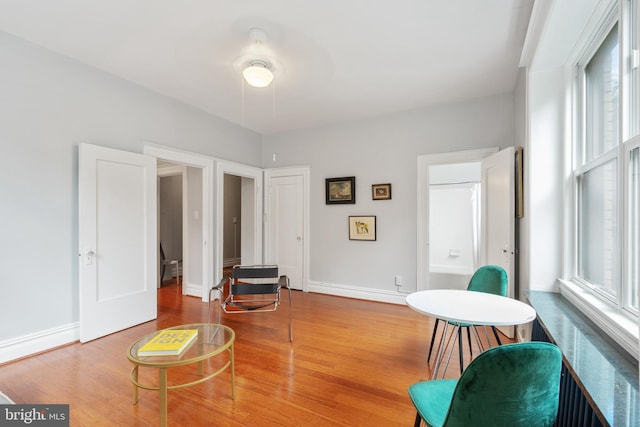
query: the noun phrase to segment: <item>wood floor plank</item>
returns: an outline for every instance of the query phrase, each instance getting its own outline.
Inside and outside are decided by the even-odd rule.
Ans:
[[[236,330],[236,398],[232,401],[230,393],[230,375],[227,371],[213,379],[192,387],[168,391],[168,419],[171,426],[411,426],[416,415],[407,394],[407,386],[432,376],[426,359],[434,319],[419,314],[405,306],[350,299],[296,291],[293,295],[292,311],[295,341],[289,344],[287,334],[287,298],[276,313],[255,313],[240,315],[224,315],[222,323]],[[84,344],[76,343],[0,366],[0,389],[18,403],[70,403],[71,426],[156,426],[159,420],[158,392],[141,390],[138,405],[132,405],[132,386],[129,380],[131,365],[125,354],[130,344],[143,335],[170,326],[207,321],[207,306],[197,298],[179,296],[175,285],[158,290],[158,319]],[[184,381],[195,376],[194,369],[179,368],[169,371],[169,381]],[[457,377],[457,355],[455,351],[445,377]],[[140,373],[149,382],[157,381],[157,370]]]

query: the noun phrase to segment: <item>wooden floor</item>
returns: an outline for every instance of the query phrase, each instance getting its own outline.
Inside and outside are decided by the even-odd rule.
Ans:
[[[413,383],[430,378],[431,373],[426,361],[433,320],[402,305],[379,303],[294,291],[292,303],[294,342],[289,344],[287,337],[287,301],[274,313],[256,313],[224,316],[222,322],[236,331],[236,398],[232,400],[230,394],[230,375],[226,372],[213,379],[191,387],[168,391],[169,426],[413,426],[415,412],[407,394],[407,387]],[[61,403],[70,405],[71,426],[153,426],[158,424],[158,393],[141,389],[139,403],[132,406],[132,386],[129,380],[131,365],[124,354],[130,344],[143,335],[165,327],[207,321],[207,305],[197,298],[179,296],[176,285],[158,289],[158,319],[84,344],[76,343],[35,356],[0,366],[0,389],[17,403]],[[169,372],[169,381],[183,381],[194,374],[193,370],[178,369]],[[457,377],[458,359],[454,353],[446,377]],[[140,373],[148,381],[156,381],[157,372]]]

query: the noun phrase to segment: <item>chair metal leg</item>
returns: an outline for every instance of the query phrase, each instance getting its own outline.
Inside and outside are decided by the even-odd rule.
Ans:
[[[420,427],[422,419],[418,411],[416,414],[416,418],[414,423],[414,427]]]
[[[427,361],[428,362],[430,361],[431,353],[432,355],[433,346],[435,341],[437,330],[437,329],[440,319],[436,318],[432,334],[432,338],[430,343]]]
[[[211,318],[212,310],[212,301],[216,300],[217,301],[215,305],[217,306],[218,314],[217,318],[215,323],[221,324],[221,310],[222,312],[221,303],[222,303],[221,298],[221,290],[214,288],[212,288],[209,293],[208,312],[208,323],[213,323]],[[212,298],[212,294],[216,294],[216,298]]]
[[[457,338],[460,336],[460,325],[455,325],[454,328],[455,328],[451,335],[453,342],[450,342],[451,346],[444,369],[443,368],[442,377],[440,378],[444,378],[447,369],[454,350]],[[450,345],[448,341],[447,346]]]
[[[444,354],[444,349],[445,345],[444,340],[446,337],[447,332],[449,324],[450,323],[446,322],[444,324],[444,328],[442,338],[439,345],[434,368],[432,372],[432,379],[436,379],[437,373],[442,360],[442,358]]]
[[[470,326],[466,328],[467,330],[468,346],[469,344],[470,357],[473,358],[472,344],[471,341],[471,330],[472,326]]]
[[[481,340],[480,336],[475,325],[471,328],[473,329],[474,336],[480,352],[481,354],[484,350],[484,347]]]
[[[484,331],[486,340],[487,340],[487,348],[491,348],[492,346],[488,332],[486,326],[483,326]]]
[[[494,335],[497,341],[497,344],[500,345],[501,345],[501,341],[498,334],[497,330],[495,326],[490,327],[492,328]]]
[[[463,354],[462,333],[462,327],[458,328],[458,340],[459,356],[459,360],[460,372],[462,375],[463,369],[464,371],[463,360]]]

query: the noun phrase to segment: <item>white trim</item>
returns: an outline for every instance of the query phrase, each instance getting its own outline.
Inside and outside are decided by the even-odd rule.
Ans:
[[[536,0],[534,2],[523,46],[519,63],[519,67],[529,67],[533,61],[538,44],[545,27],[553,1],[551,0]]]
[[[73,323],[50,329],[41,331],[35,333],[13,338],[0,342],[0,364],[37,353],[49,350],[55,347],[64,345],[78,341],[80,336],[79,322]]]
[[[143,153],[164,160],[202,169],[202,238],[203,242],[202,255],[202,284],[198,288],[198,292],[192,293],[191,288],[183,286],[183,294],[198,296],[202,296],[203,300],[208,296],[208,290],[214,276],[213,266],[214,262],[213,245],[208,242],[214,242],[213,233],[213,215],[214,159],[207,156],[149,142],[144,142]],[[188,250],[189,246],[187,233],[183,233],[183,265],[188,262],[189,255]],[[186,212],[186,203],[183,203],[183,229],[187,229],[188,216]],[[183,197],[187,197],[185,192],[186,179],[183,175]]]
[[[634,357],[638,360],[639,348],[639,334],[637,321],[628,316],[626,316],[618,309],[602,300],[578,285],[566,280],[558,279],[560,293],[583,313],[610,337]]]
[[[159,177],[178,176],[182,176],[185,172],[185,167],[182,165],[163,165],[162,167],[158,166],[157,169],[157,176]]]
[[[338,284],[314,281],[309,281],[309,292],[358,299],[396,304],[405,305],[408,293],[399,293],[391,291],[371,288],[367,288]]]
[[[208,289],[203,293],[203,287],[199,284],[195,284],[187,282],[182,282],[182,291],[183,295],[187,295],[197,297],[201,297],[204,302],[206,294],[207,299],[208,297]]]

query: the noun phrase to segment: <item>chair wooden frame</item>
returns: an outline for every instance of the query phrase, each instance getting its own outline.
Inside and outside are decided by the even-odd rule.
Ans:
[[[208,310],[209,322],[211,324],[212,302],[217,300],[221,309],[218,310],[217,323],[221,323],[221,312],[233,314],[256,312],[267,312],[276,311],[280,303],[280,291],[284,288],[288,293],[288,318],[289,342],[293,341],[291,314],[291,291],[289,278],[285,275],[278,275],[278,265],[235,265],[232,270],[230,276],[223,277],[218,284],[212,287],[209,292],[209,303]]]

